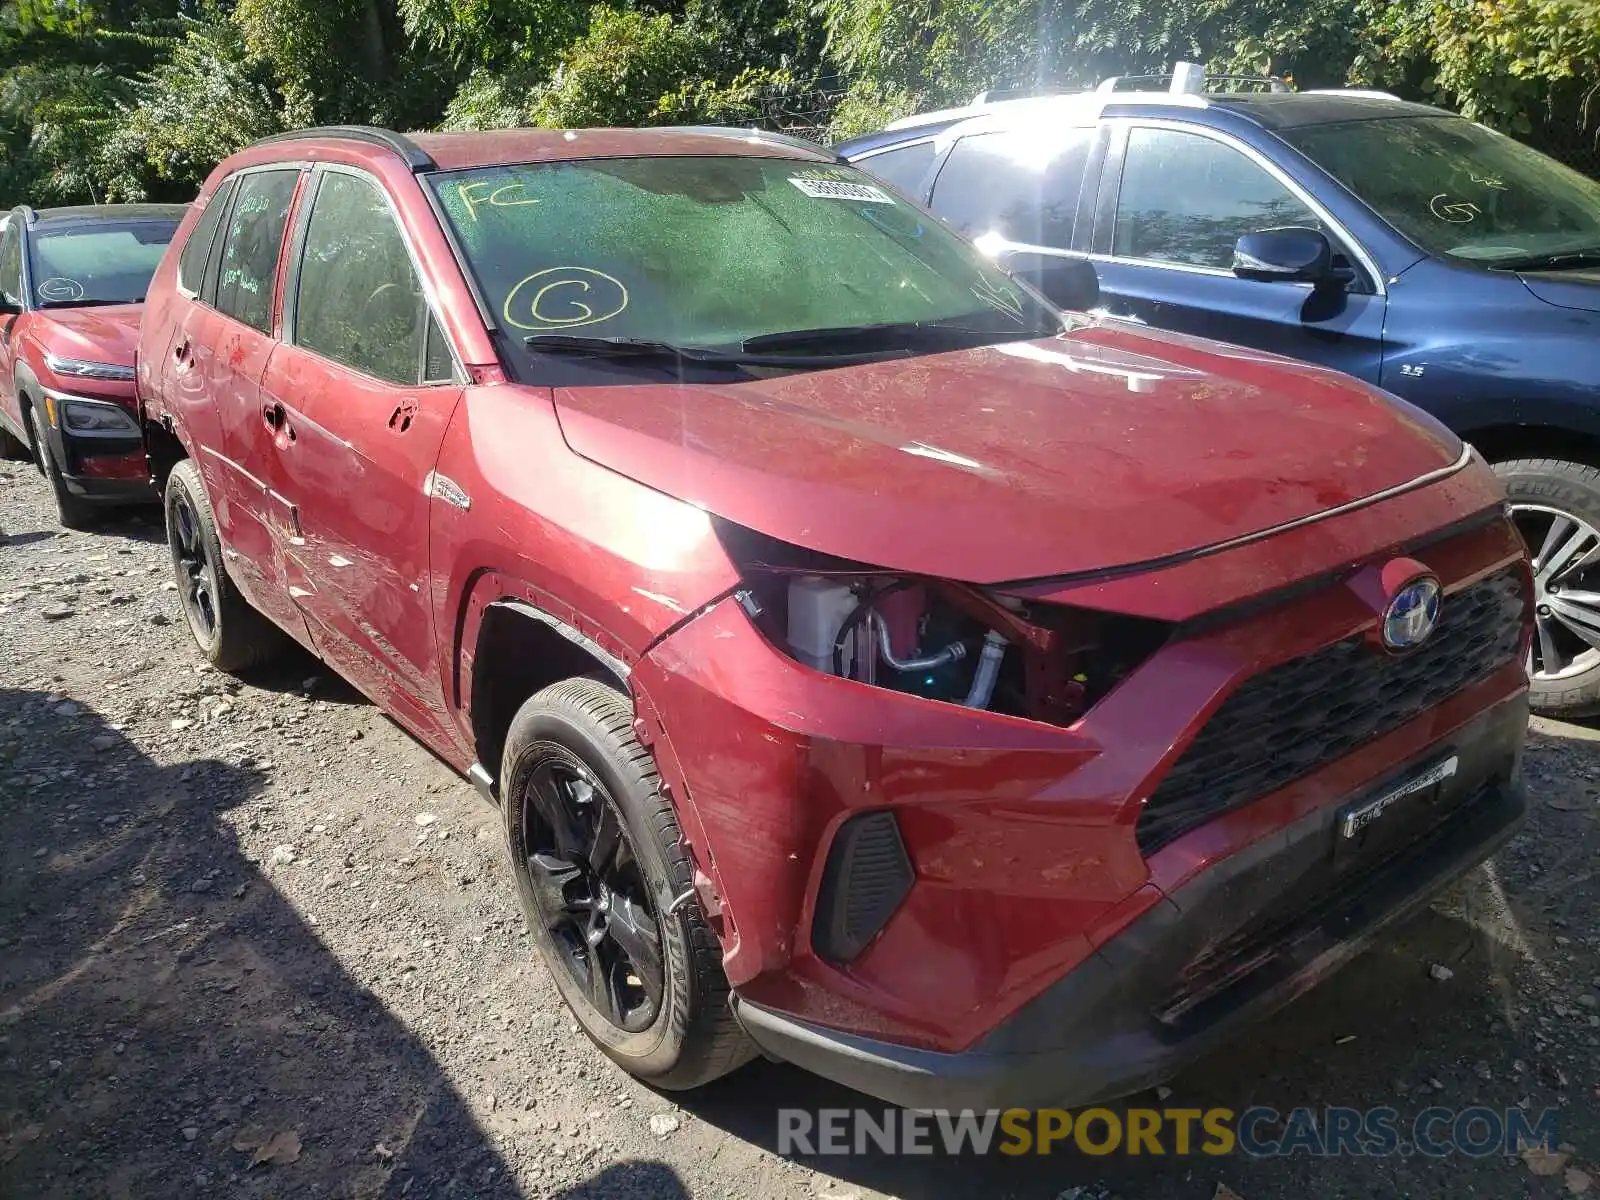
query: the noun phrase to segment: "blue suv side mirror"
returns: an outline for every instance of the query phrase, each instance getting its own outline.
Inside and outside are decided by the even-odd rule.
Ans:
[[[1333,251],[1327,236],[1318,230],[1304,227],[1284,227],[1253,232],[1239,237],[1234,250],[1233,273],[1240,278],[1263,282],[1307,282],[1320,286],[1332,285],[1343,281],[1333,265]]]

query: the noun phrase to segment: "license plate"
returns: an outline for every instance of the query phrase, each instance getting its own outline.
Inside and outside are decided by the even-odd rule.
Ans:
[[[1364,830],[1382,817],[1386,811],[1404,798],[1438,786],[1455,775],[1459,764],[1458,756],[1452,755],[1375,798],[1345,809],[1340,815],[1339,828],[1341,840],[1354,839]]]

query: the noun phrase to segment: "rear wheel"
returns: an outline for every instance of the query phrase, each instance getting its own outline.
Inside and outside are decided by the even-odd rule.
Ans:
[[[1532,707],[1546,715],[1568,718],[1600,714],[1600,469],[1558,459],[1524,459],[1496,463],[1494,469],[1507,485],[1513,518],[1532,555],[1535,584],[1535,630],[1529,663]]]
[[[282,645],[282,634],[241,595],[226,572],[213,513],[197,468],[189,459],[175,464],[169,475],[164,496],[167,535],[175,582],[191,632],[204,656],[221,671],[236,672],[262,662]]]
[[[651,756],[633,735],[631,705],[615,687],[589,677],[549,686],[526,702],[513,720],[503,757],[502,792],[510,855],[525,915],[559,991],[587,1035],[620,1067],[658,1087],[680,1091],[708,1082],[746,1062],[754,1052],[732,1012],[718,944],[693,890],[691,870],[671,804],[663,795]]]
[[[63,527],[80,530],[93,525],[94,507],[68,491],[58,464],[54,460],[38,408],[30,405],[27,412],[34,439],[37,465],[52,489],[59,522]]]

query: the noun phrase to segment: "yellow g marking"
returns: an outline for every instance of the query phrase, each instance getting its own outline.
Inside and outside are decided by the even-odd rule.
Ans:
[[[599,323],[615,317],[627,308],[629,301],[627,289],[620,281],[602,271],[581,267],[552,267],[532,274],[517,284],[507,296],[502,314],[506,324],[529,331],[571,328]],[[518,319],[513,313],[519,311],[531,317],[533,323]]]

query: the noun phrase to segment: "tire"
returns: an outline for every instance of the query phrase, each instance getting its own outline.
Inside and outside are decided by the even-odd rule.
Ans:
[[[51,448],[36,406],[29,405],[27,413],[34,439],[37,465],[51,487],[59,522],[65,528],[79,530],[90,528],[95,524],[95,507],[69,492],[51,452]]]
[[[1600,715],[1600,606],[1568,599],[1565,592],[1580,597],[1600,592],[1600,552],[1594,566],[1575,566],[1592,551],[1600,550],[1600,469],[1560,459],[1520,459],[1495,463],[1493,469],[1506,485],[1514,518],[1535,560],[1536,629],[1529,663],[1531,708],[1543,715],[1566,719]]]
[[[189,627],[202,654],[215,668],[233,674],[268,660],[282,646],[283,635],[239,593],[226,571],[214,516],[197,468],[187,459],[176,464],[170,472],[164,494],[165,524],[174,577]]]
[[[525,916],[558,989],[586,1035],[619,1067],[662,1090],[687,1090],[707,1083],[745,1064],[756,1052],[733,1015],[719,944],[692,886],[692,870],[671,803],[664,797],[652,757],[634,736],[632,705],[615,687],[592,678],[575,678],[547,687],[520,706],[508,732],[501,775],[508,848]],[[551,780],[565,780],[570,844],[564,847],[549,814]],[[649,943],[636,932],[652,922],[660,967],[653,993],[648,954],[636,966],[624,947]],[[612,853],[597,850],[608,811],[617,823],[609,839]],[[584,896],[603,900],[580,912]],[[602,991],[613,997],[609,1004],[595,999]],[[602,976],[615,986],[594,984]],[[603,864],[594,870],[591,854]]]

